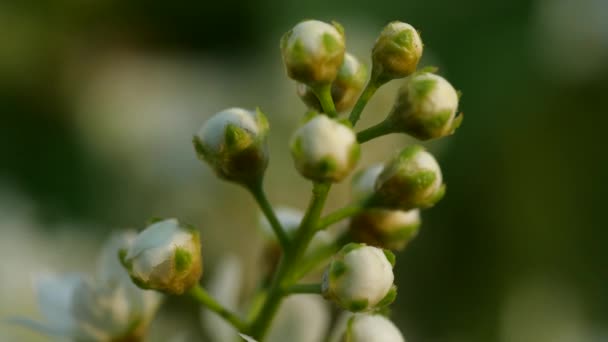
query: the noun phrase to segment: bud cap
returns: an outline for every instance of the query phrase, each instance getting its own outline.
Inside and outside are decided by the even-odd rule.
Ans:
[[[351,172],[359,158],[360,148],[353,130],[349,127],[324,115],[318,115],[297,130],[291,138],[291,153],[298,171],[305,177],[312,180],[321,182],[326,181],[339,182]]]
[[[398,93],[398,97],[389,117],[396,127],[396,130],[409,134],[421,140],[426,140],[451,135],[461,123],[462,115],[457,116],[459,97],[457,92],[449,82],[439,75],[424,72],[415,74],[407,78]]]
[[[138,235],[129,249],[121,253],[121,258],[135,284],[143,288],[156,290],[172,294],[181,294],[198,283],[202,273],[202,260],[199,233],[192,228],[183,226],[175,219],[167,219],[151,224]]]
[[[302,83],[312,86],[323,84],[328,84],[333,82],[344,59],[345,47],[345,42],[342,28],[337,24],[332,25],[316,20],[307,20],[299,23],[284,35],[281,40],[281,49],[283,60],[288,76],[293,79]]]
[[[367,311],[390,304],[396,298],[396,288],[393,283],[394,279],[393,270],[394,256],[391,252],[363,244],[351,243],[342,248],[334,257],[324,274],[322,286],[323,295],[344,309],[355,312],[362,311]]]

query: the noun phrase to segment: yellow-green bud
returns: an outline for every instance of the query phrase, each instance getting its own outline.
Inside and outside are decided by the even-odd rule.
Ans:
[[[352,129],[346,125],[322,115],[318,115],[297,130],[291,138],[291,153],[296,167],[303,176],[311,180],[323,182],[325,181],[338,182],[344,178],[353,170],[359,157],[360,149],[356,136]]]
[[[421,222],[419,210],[415,209],[408,211],[380,209],[373,208],[364,210],[352,218],[350,222],[350,231],[355,241],[382,248],[393,250],[402,250],[407,244],[412,239],[417,235]]]
[[[281,40],[281,49],[283,60],[288,76],[297,81],[310,86],[315,86],[323,84],[329,84],[334,81],[343,62],[345,51],[345,41],[343,32],[341,27],[336,24],[332,25],[316,20],[307,20],[299,23],[285,34]]]
[[[199,233],[193,228],[181,225],[176,219],[166,219],[149,225],[146,229],[140,232],[128,249],[121,251],[120,258],[135,284],[144,289],[152,289],[171,294],[181,294],[197,284],[202,274],[202,259]]]
[[[406,77],[415,72],[416,69],[423,52],[423,45],[419,34],[413,26],[399,21],[395,21],[388,24],[383,30],[377,39],[372,51],[372,77],[378,82],[383,83],[393,79]]]
[[[394,278],[393,269],[395,258],[392,252],[363,244],[351,243],[342,248],[334,257],[323,276],[322,291],[325,298],[331,300],[344,309],[354,312],[367,311],[383,307],[393,302],[396,297],[396,288],[394,284]]]
[[[387,318],[381,315],[375,314],[358,314],[351,317],[348,323],[345,335],[342,341],[345,342],[405,342],[405,339],[397,327]]]
[[[244,184],[250,184],[261,179],[266,169],[268,162],[267,136],[268,124],[266,117],[260,110],[252,111],[239,108],[230,108],[216,114],[209,119],[205,123],[194,137],[193,142],[199,158],[209,164],[220,178]]]
[[[437,138],[452,134],[462,121],[463,115],[457,115],[459,98],[458,93],[449,82],[442,77],[428,72],[421,72],[408,77],[399,91],[396,102],[388,118],[395,125],[395,130],[403,132],[422,140]]]
[[[343,112],[353,107],[367,80],[367,68],[351,54],[347,53],[344,56],[344,60],[340,68],[336,78],[332,84],[331,92],[335,107],[338,112]],[[323,110],[317,97],[311,88],[303,83],[297,83],[297,93],[302,100],[310,108],[320,112]]]
[[[369,203],[370,206],[390,209],[409,210],[417,208],[427,208],[432,206],[442,198],[445,192],[445,186],[442,181],[442,174],[439,166],[434,157],[420,146],[414,145],[406,148],[385,165],[383,172],[378,177],[375,187],[375,192]]]

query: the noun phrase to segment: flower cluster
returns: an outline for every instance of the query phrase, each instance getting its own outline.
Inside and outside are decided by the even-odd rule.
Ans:
[[[396,259],[393,253],[406,247],[417,234],[421,224],[421,210],[434,206],[444,195],[446,189],[439,164],[432,154],[419,145],[406,146],[383,164],[364,167],[352,177],[352,202],[340,209],[323,217],[323,208],[331,187],[353,175],[365,142],[392,133],[404,133],[423,141],[452,135],[461,123],[463,116],[458,114],[459,95],[449,82],[429,68],[417,70],[423,50],[422,38],[413,26],[400,22],[391,22],[381,32],[371,50],[371,71],[353,55],[348,53],[344,28],[340,24],[309,20],[298,23],[281,38],[280,50],[287,75],[296,82],[297,94],[308,108],[299,126],[294,131],[289,143],[294,166],[301,176],[312,182],[312,197],[306,210],[272,207],[264,192],[264,177],[270,158],[267,143],[270,127],[267,119],[260,109],[227,108],[210,117],[194,135],[193,144],[198,157],[212,169],[220,179],[238,184],[251,193],[261,209],[260,229],[266,239],[259,291],[247,306],[237,305],[234,292],[239,284],[223,284],[217,291],[207,291],[199,283],[203,271],[200,236],[197,230],[174,219],[155,220],[136,236],[115,250],[114,262],[123,264],[121,283],[126,274],[138,288],[174,295],[187,295],[226,322],[231,329],[216,336],[239,335],[249,341],[285,341],[285,335],[299,330],[318,341],[326,331],[288,328],[300,323],[281,323],[285,317],[303,317],[298,310],[287,310],[297,297],[291,295],[315,294],[351,314],[347,324],[333,333],[339,341],[392,342],[404,341],[402,334],[386,315],[397,294],[393,269]],[[108,338],[99,340],[116,341],[125,336],[140,336],[150,319],[151,305],[146,305],[141,297],[149,292],[125,285],[131,295],[128,299],[121,297],[127,292],[114,290],[117,283],[103,280],[96,283],[83,283],[75,288],[73,296],[78,320],[86,320],[85,324],[76,324],[75,334],[106,334]],[[357,131],[355,127],[368,101],[379,87],[394,79],[403,79],[395,104],[384,120],[369,128]],[[301,300],[318,313],[315,318],[330,316],[325,306]],[[114,301],[128,302],[130,311],[115,313]],[[101,319],[93,314],[91,304],[109,312]],[[222,276],[232,281],[240,279],[239,273],[230,271]],[[327,328],[329,319],[317,320],[316,326]],[[274,329],[270,326],[278,312],[280,316]],[[104,319],[123,316],[127,318],[115,322]],[[341,227],[335,224],[343,221],[348,224]],[[221,295],[230,292],[228,300]]]

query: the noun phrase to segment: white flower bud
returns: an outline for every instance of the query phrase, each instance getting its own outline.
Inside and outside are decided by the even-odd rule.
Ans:
[[[214,170],[219,177],[231,181],[247,184],[259,181],[267,167],[268,161],[267,141],[268,123],[266,117],[260,110],[252,111],[239,108],[230,108],[216,114],[207,121],[193,138],[193,142],[199,158],[207,162]]]
[[[367,80],[367,68],[351,54],[347,53],[344,56],[344,60],[340,68],[336,78],[332,84],[331,93],[337,112],[343,112],[353,107]],[[297,88],[297,95],[312,109],[322,113],[322,107],[317,97],[312,89],[303,83],[298,83]]]
[[[350,222],[350,231],[355,241],[382,248],[393,250],[402,250],[407,244],[412,239],[417,235],[421,223],[419,209],[414,209],[409,211],[378,209],[366,209],[352,218]]]
[[[312,86],[323,84],[328,84],[334,81],[339,69],[342,64],[345,52],[345,42],[342,28],[337,24],[332,25],[316,20],[307,20],[299,23],[284,35],[281,40],[281,50],[284,64],[289,77],[299,82]]]
[[[166,219],[150,225],[137,236],[133,243],[128,249],[121,252],[121,260],[128,271],[135,284],[143,288],[156,290],[172,294],[181,294],[197,284],[202,274],[202,264],[201,247],[199,233],[192,228],[183,226],[175,219]]]
[[[387,318],[381,315],[363,314],[357,314],[350,318],[345,336],[344,337],[344,342],[405,342],[405,339],[397,327]]]
[[[304,177],[316,181],[326,181],[339,182],[351,172],[359,158],[360,148],[353,130],[349,127],[324,115],[318,115],[297,130],[291,140],[291,153],[297,169]]]
[[[372,53],[373,68],[372,69],[373,78],[382,83],[398,78],[402,78],[414,73],[423,51],[423,45],[419,34],[412,25],[397,21],[387,24],[379,36],[373,48]]]
[[[396,102],[389,116],[389,120],[395,125],[395,130],[403,132],[422,140],[437,138],[452,134],[461,123],[463,115],[456,116],[458,107],[459,98],[457,92],[449,82],[442,77],[428,72],[421,72],[408,77],[399,91]]]
[[[385,165],[379,164],[375,164],[377,165],[370,166],[356,173],[353,177],[351,187],[351,194],[354,200],[357,201],[365,200],[366,199],[373,195],[375,188],[375,184],[378,176],[382,171]]]
[[[405,148],[397,156],[387,163],[382,173],[377,177],[375,193],[369,203],[369,207],[375,207],[391,209],[409,210],[417,208],[426,208],[431,207],[442,198],[445,192],[445,186],[442,181],[442,174],[439,166],[434,157],[420,146],[416,145]]]
[[[394,279],[393,268],[395,258],[392,252],[363,244],[351,243],[342,248],[334,257],[327,269],[323,278],[322,289],[324,297],[331,300],[344,309],[355,312],[366,311],[385,306],[393,302],[396,296],[396,288],[393,283]]]

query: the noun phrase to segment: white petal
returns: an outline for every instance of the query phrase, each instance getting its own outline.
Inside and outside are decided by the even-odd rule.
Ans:
[[[303,295],[293,295],[287,298],[281,306],[267,338],[267,342],[282,342],[286,341],[295,342],[315,342],[322,341],[326,334],[329,327],[330,318],[329,309],[326,303],[320,296],[305,294]]]
[[[75,330],[75,323],[70,311],[74,290],[83,277],[82,275],[72,274],[64,276],[60,276],[48,274],[41,274],[35,276],[33,281],[39,307],[41,313],[48,322],[48,326],[64,335],[69,335]]]

